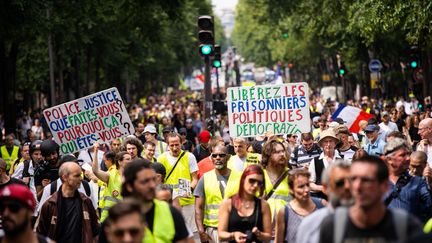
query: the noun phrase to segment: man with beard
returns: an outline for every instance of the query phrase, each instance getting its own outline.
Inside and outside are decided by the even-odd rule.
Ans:
[[[226,146],[216,145],[212,150],[211,156],[210,156],[215,168],[210,171],[205,173],[200,179],[194,192],[195,200],[195,218],[201,242],[219,242],[217,229],[218,225],[218,212],[223,199],[228,198],[236,193],[238,188],[236,188],[237,183],[240,176],[239,173],[226,167],[229,156]]]
[[[189,242],[193,240],[189,235],[184,219],[180,212],[172,206],[165,202],[155,199],[157,182],[156,181],[157,176],[149,161],[140,158],[134,160],[125,167],[124,174],[124,182],[122,186],[122,196],[125,198],[134,198],[141,202],[141,206],[145,215],[147,225],[145,235],[146,236],[144,242]]]
[[[4,237],[0,238],[0,242],[27,243],[34,243],[51,242],[49,239],[33,232],[31,222],[33,213],[35,209],[36,203],[34,196],[27,186],[16,184],[12,184],[4,187],[0,192],[0,215],[2,219],[2,223],[4,232]]]
[[[290,158],[290,153],[289,148],[285,147],[283,143],[277,140],[272,140],[263,145],[262,158],[262,165],[264,168],[265,189],[266,199],[270,206],[272,217],[277,214],[281,208],[283,208],[289,200],[288,195],[289,191],[288,180],[288,162]]]
[[[297,238],[296,242],[309,243],[319,243],[320,224],[326,216],[334,212],[335,208],[339,206],[348,206],[353,203],[350,189],[349,180],[350,164],[342,160],[338,160],[323,171],[322,179],[323,191],[328,196],[329,202],[328,206],[318,210],[303,219],[298,229]]]

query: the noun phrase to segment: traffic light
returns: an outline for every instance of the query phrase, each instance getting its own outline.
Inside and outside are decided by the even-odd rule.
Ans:
[[[214,52],[213,67],[218,68],[222,67],[221,66],[221,49],[220,45],[214,45]]]
[[[339,74],[340,76],[344,76],[346,72],[346,69],[344,63],[341,63],[339,69]]]
[[[212,56],[214,53],[214,21],[212,16],[204,15],[203,16],[199,16],[198,21],[198,29],[199,51],[200,55],[205,56]]]

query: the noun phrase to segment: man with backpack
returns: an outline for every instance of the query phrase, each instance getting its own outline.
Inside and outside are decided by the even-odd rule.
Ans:
[[[365,156],[353,161],[351,166],[350,177],[352,192],[353,197],[355,201],[353,206],[349,207],[340,207],[336,209],[335,213],[326,217],[321,225],[320,234],[320,242],[324,243],[331,242],[337,243],[348,242],[403,242],[412,235],[421,232],[421,225],[419,221],[404,211],[393,209],[388,209],[382,199],[389,187],[389,174],[387,166],[383,160],[374,156]]]
[[[58,179],[54,181],[45,187],[44,187],[41,199],[40,199],[37,211],[39,213],[43,205],[51,196],[53,194],[59,189],[62,184],[62,182],[60,178],[58,178]],[[83,180],[82,180],[80,185],[78,189],[78,192],[80,192],[90,198],[95,209],[97,208],[97,195],[92,189],[92,188],[87,181]],[[65,155],[60,159],[61,164],[68,162],[74,162],[78,164],[77,159],[77,158],[72,155]]]

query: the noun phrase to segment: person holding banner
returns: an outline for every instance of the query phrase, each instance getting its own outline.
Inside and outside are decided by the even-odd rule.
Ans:
[[[93,162],[92,166],[92,170],[95,176],[100,180],[106,184],[106,188],[104,189],[102,198],[99,203],[101,207],[102,211],[100,219],[101,223],[105,220],[108,215],[108,209],[121,200],[120,192],[122,183],[121,179],[121,175],[119,171],[120,167],[115,152],[111,151],[106,152],[103,156],[103,160],[108,170],[107,172],[103,171],[99,169],[98,156],[99,146],[100,146],[99,142],[95,142],[93,146],[94,150]]]

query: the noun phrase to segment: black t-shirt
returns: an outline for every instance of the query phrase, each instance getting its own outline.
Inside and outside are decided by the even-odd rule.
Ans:
[[[82,222],[79,222],[80,218],[78,215],[82,214],[82,210],[80,210],[80,204],[81,202],[79,197],[71,197],[69,198],[64,198],[64,204],[65,202],[64,208],[68,210],[66,210],[66,219],[63,223],[66,225],[63,227],[65,231],[61,233],[58,242],[66,242],[75,243],[82,242],[82,226],[81,228]]]
[[[376,225],[372,227],[365,229],[359,228],[355,225],[354,225],[349,217],[346,223],[345,230],[343,230],[344,234],[342,242],[345,243],[357,243],[368,242],[372,243],[391,242],[397,242],[397,236],[396,229],[394,225],[393,215],[390,210],[386,210],[383,220]],[[326,217],[323,221],[321,225],[320,234],[320,243],[330,243],[334,242],[334,216],[333,214]],[[408,239],[408,237],[421,231],[421,225],[418,220],[411,216],[409,216],[407,224],[407,231],[406,235]]]

